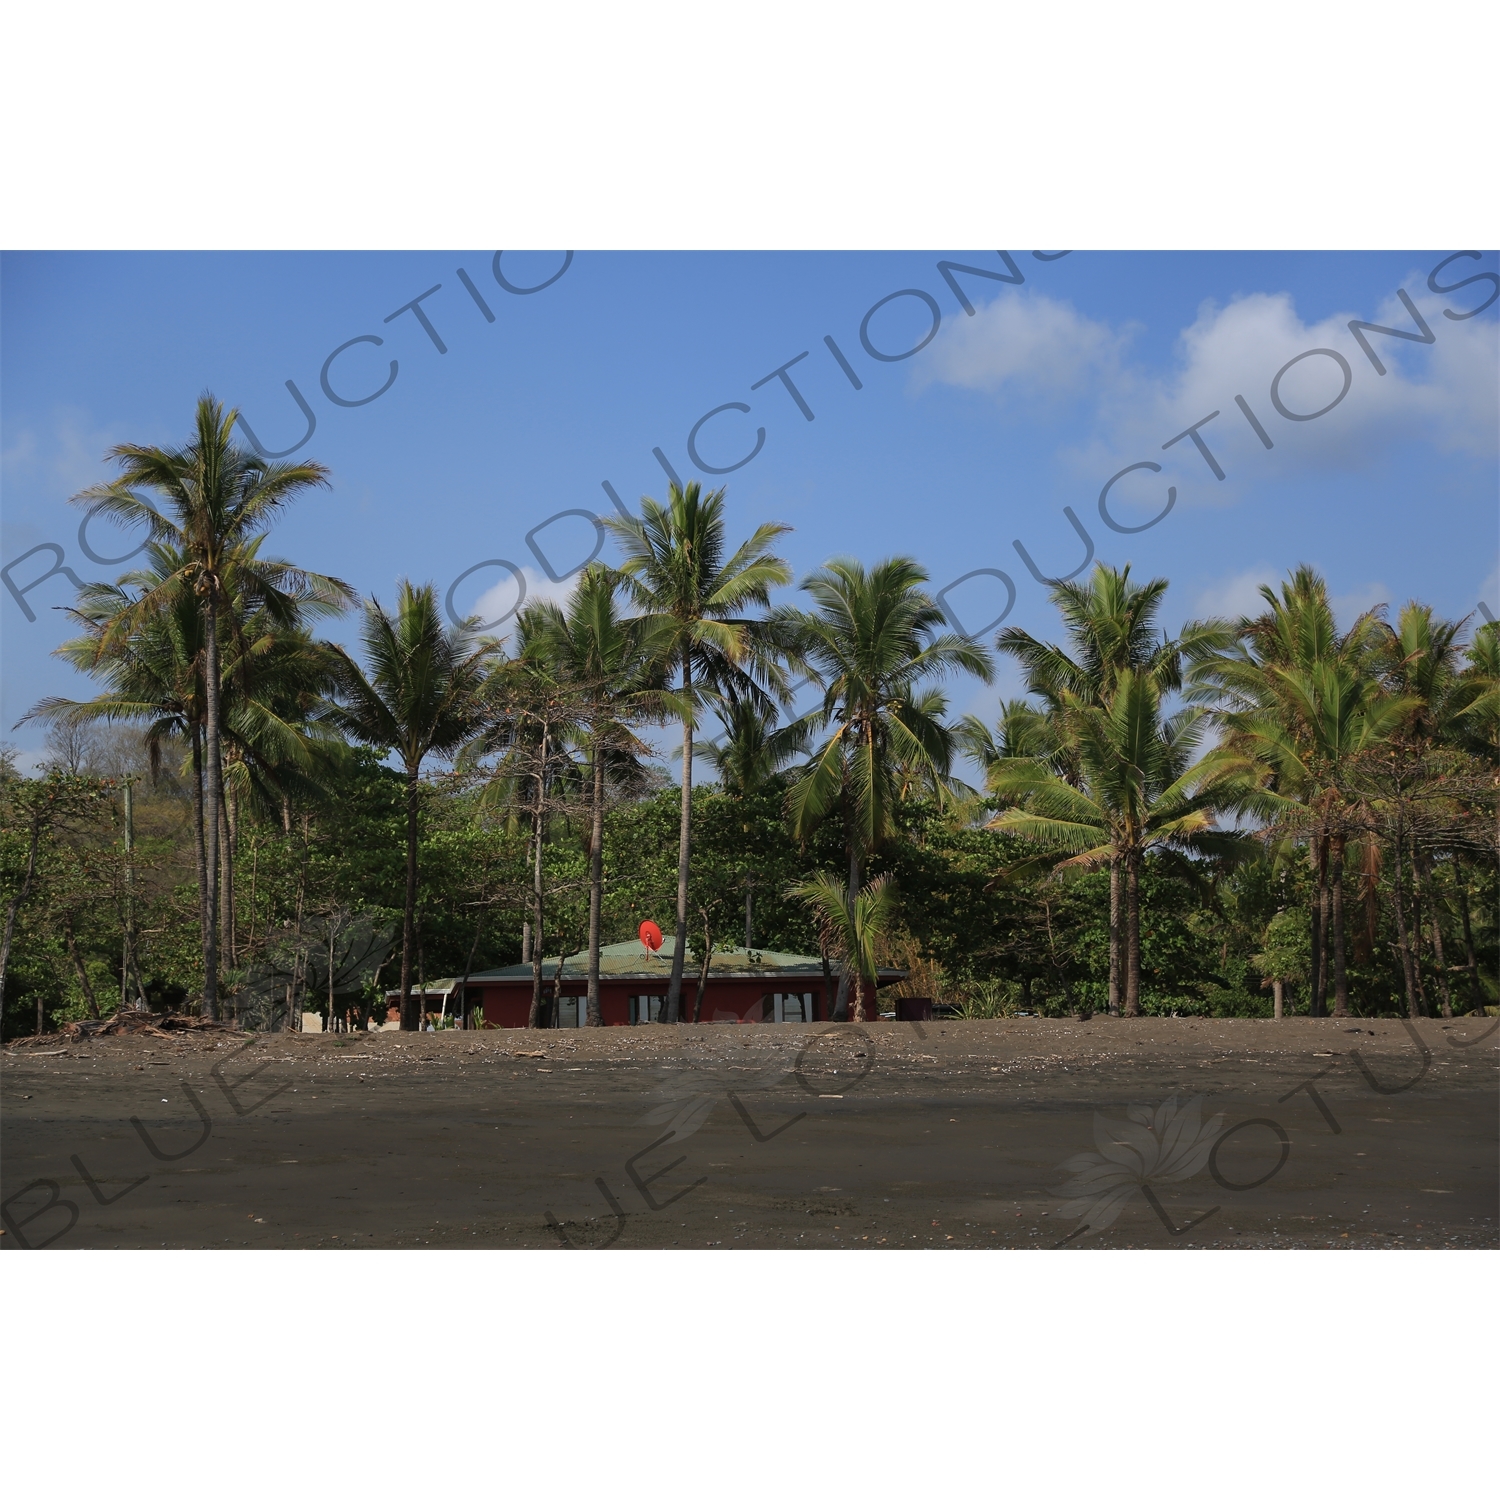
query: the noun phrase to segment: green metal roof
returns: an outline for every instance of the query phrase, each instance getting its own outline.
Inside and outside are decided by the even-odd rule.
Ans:
[[[820,979],[824,974],[820,957],[741,948],[714,951],[710,959],[710,978]],[[675,939],[668,935],[657,953],[649,956],[638,940],[602,946],[600,954],[600,978],[653,980],[665,983],[670,975]],[[469,985],[510,981],[532,981],[532,965],[520,964],[470,975]],[[563,980],[587,979],[588,957],[587,950],[568,956],[563,962]],[[701,964],[690,944],[686,956],[685,978],[697,975]],[[892,982],[906,977],[905,970],[882,968],[877,972],[880,982]],[[557,958],[543,960],[543,975],[550,980],[557,973]]]

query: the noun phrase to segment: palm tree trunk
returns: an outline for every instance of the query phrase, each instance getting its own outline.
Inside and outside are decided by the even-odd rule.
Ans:
[[[542,767],[537,776],[536,801],[533,811],[533,850],[532,931],[530,935],[530,959],[532,966],[532,996],[527,1025],[529,1030],[539,1028],[541,1019],[543,976],[543,884],[542,853],[544,810],[543,799],[547,740],[544,735],[542,746]]]
[[[1409,1019],[1416,1020],[1419,1016],[1417,990],[1414,978],[1414,968],[1406,920],[1403,890],[1403,874],[1402,841],[1399,833],[1396,838],[1395,857],[1393,864],[1393,909],[1397,928],[1399,956],[1401,960],[1405,994]]]
[[[1120,931],[1121,899],[1120,860],[1117,852],[1111,856],[1110,867],[1109,964],[1109,974],[1107,1007],[1109,1016],[1119,1017],[1121,1012],[1120,973],[1121,952]]]
[[[1332,913],[1332,951],[1334,974],[1335,1001],[1334,1016],[1341,1019],[1348,1017],[1348,992],[1345,957],[1344,909],[1343,877],[1345,838],[1343,834],[1336,834],[1331,841],[1331,865],[1330,878]]]
[[[678,881],[674,951],[663,1021],[678,1022],[681,1012],[681,996],[687,933],[687,905],[690,858],[691,806],[693,737],[690,664],[685,658],[682,671],[682,686],[684,705],[683,736],[683,765],[679,843]]]
[[[1484,996],[1478,969],[1472,931],[1467,885],[1461,869],[1456,869],[1459,899],[1467,968],[1469,979],[1473,1014],[1484,1016]]]
[[[1274,1019],[1280,1021],[1284,1016],[1284,981],[1278,978],[1272,980],[1273,998],[1273,1011]]]
[[[205,804],[202,735],[201,726],[195,722],[192,727],[192,745],[194,812],[194,853],[199,892],[200,929],[202,944],[207,945],[208,913],[207,843],[205,829]]]
[[[1139,885],[1139,852],[1131,851],[1126,857],[1125,1003],[1124,1014],[1128,1017],[1139,1017],[1141,1013],[1140,986]]]
[[[224,955],[232,968],[234,963],[232,850],[226,800],[221,794],[219,809],[219,855],[220,867],[219,890],[219,927]],[[223,996],[224,1009],[229,1010],[230,1001],[228,996]]]
[[[589,949],[587,991],[587,1025],[592,1028],[602,1026],[600,995],[600,960],[602,905],[604,808],[603,803],[604,764],[601,749],[596,739],[593,751],[592,796],[593,800],[590,857]]]
[[[1326,835],[1320,830],[1314,841],[1312,854],[1314,877],[1311,956],[1311,995],[1310,1014],[1315,1017],[1326,1017],[1327,965],[1327,939],[1330,911],[1330,897],[1327,866],[1328,846]]]
[[[845,966],[846,976],[852,967],[853,999],[851,1018],[857,1024],[862,1024],[864,1020],[862,960],[856,947],[856,935],[853,928],[861,882],[861,868],[857,844],[850,850],[849,887],[848,896],[851,928],[850,933],[851,955]]]
[[[416,903],[418,884],[418,843],[419,773],[417,767],[407,766],[406,811],[406,872],[403,914],[400,1014],[400,1029],[404,1031],[421,1030],[417,1012],[420,1003],[413,1000],[411,987]]]
[[[235,794],[225,798],[226,819],[224,832],[225,836],[226,852],[223,860],[224,876],[228,894],[225,906],[226,915],[225,942],[231,965],[237,965],[239,960],[235,901],[236,897],[235,865],[238,846],[238,800]]]
[[[219,828],[222,797],[222,751],[220,725],[220,670],[217,628],[217,591],[211,589],[204,600],[205,648],[205,734],[206,764],[204,782],[205,871],[208,883],[204,901],[206,923],[203,938],[204,984],[201,1007],[202,1016],[217,1019],[219,944],[218,908],[219,886]]]
[[[744,941],[747,952],[753,947],[753,888],[747,881],[744,898],[745,914]]]

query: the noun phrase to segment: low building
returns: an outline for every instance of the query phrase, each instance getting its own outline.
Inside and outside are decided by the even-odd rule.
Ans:
[[[697,999],[701,962],[689,948],[683,977],[682,1020],[709,1023],[813,1022],[831,1019],[837,988],[836,969],[829,980],[819,957],[741,948],[713,952],[701,1005]],[[669,984],[674,940],[668,936],[659,952],[651,954],[637,940],[602,947],[600,962],[600,1005],[604,1026],[634,1025],[659,1019]],[[534,982],[531,964],[521,964],[471,975],[467,985],[469,1011],[481,1013],[487,1026],[510,1028],[527,1026]],[[562,960],[555,1026],[574,1027],[586,1024],[588,957],[586,950]],[[551,1002],[560,962],[553,958],[543,962],[543,1001]],[[879,969],[876,987],[897,983],[907,977],[904,969]],[[866,994],[865,1006],[870,1019],[878,1012],[874,996]]]

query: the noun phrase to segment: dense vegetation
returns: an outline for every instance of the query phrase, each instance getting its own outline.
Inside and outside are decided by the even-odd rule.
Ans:
[[[115,448],[121,478],[73,498],[152,529],[143,567],[80,593],[64,657],[103,689],[94,697],[38,703],[51,758],[30,777],[0,758],[0,994],[7,1037],[128,1006],[194,1009],[260,1028],[294,1024],[305,1008],[361,1025],[388,988],[402,992],[402,1025],[420,1026],[426,983],[503,964],[533,964],[533,1025],[548,1022],[543,956],[590,950],[590,1021],[598,1023],[598,950],[652,918],[678,937],[666,1018],[692,1019],[698,964],[716,946],[820,952],[838,978],[841,1015],[869,1016],[877,962],[911,969],[905,992],[931,994],[969,1014],[1451,1014],[1496,1003],[1500,631],[1443,620],[1418,602],[1338,628],[1322,578],[1297,568],[1252,617],[1164,627],[1166,584],[1100,565],[1088,582],[1056,586],[1060,642],[1005,629],[994,644],[1021,666],[1028,691],[990,723],[949,720],[944,680],[991,678],[992,652],[949,630],[914,561],[832,561],[801,584],[807,605],[771,607],[770,592],[792,581],[771,524],[731,546],[722,494],[679,489],[613,525],[624,562],[585,570],[566,606],[528,605],[507,644],[443,622],[434,588],[402,583],[393,609],[262,551],[277,510],[328,477],[319,465],[266,462],[232,444],[233,416],[206,397],[183,449]],[[317,618],[361,610],[361,660],[314,636]],[[682,737],[676,764],[656,761],[642,732],[673,724]],[[794,695],[811,687],[815,706],[795,714]]]

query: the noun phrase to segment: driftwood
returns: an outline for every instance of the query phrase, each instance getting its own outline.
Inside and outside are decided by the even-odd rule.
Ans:
[[[160,1015],[126,1008],[108,1019],[88,1019],[66,1022],[55,1032],[20,1038],[9,1044],[15,1047],[54,1045],[60,1040],[74,1043],[101,1037],[146,1036],[172,1040],[174,1034],[211,1032],[232,1033],[238,1029],[230,1024],[185,1014]]]

